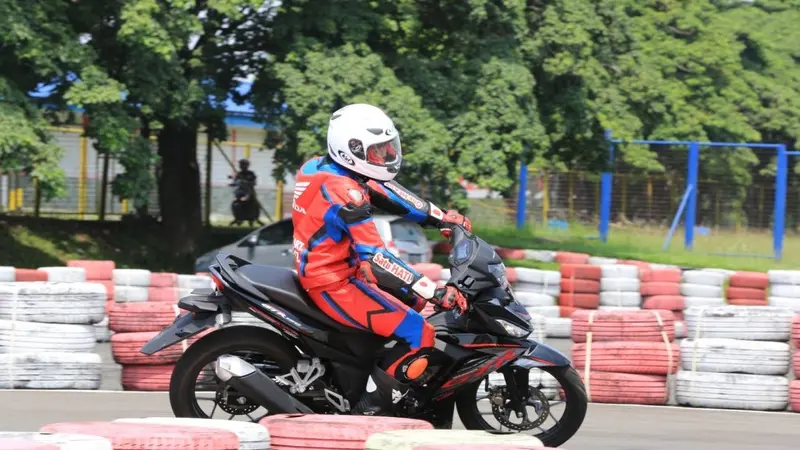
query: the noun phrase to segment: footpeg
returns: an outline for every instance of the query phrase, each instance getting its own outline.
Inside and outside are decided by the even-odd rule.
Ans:
[[[268,409],[271,414],[278,413],[313,413],[313,411],[280,388],[273,380],[246,361],[238,357],[230,355],[223,355],[218,358],[214,366],[215,373],[221,380],[249,399]]]

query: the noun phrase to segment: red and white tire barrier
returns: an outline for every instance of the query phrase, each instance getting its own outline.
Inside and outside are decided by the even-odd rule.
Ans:
[[[363,449],[368,438],[375,433],[399,430],[411,430],[418,433],[434,429],[431,424],[422,420],[387,417],[323,415],[274,415],[262,419],[259,423],[270,431],[271,450],[288,450],[303,449],[308,450],[341,448],[342,449]]]
[[[788,308],[797,313],[800,313],[800,271],[784,270],[770,270],[767,275],[770,285],[769,289],[770,291],[768,300],[769,306],[783,307]]]
[[[83,269],[86,275],[86,281],[92,283],[102,285],[106,291],[106,306],[105,310],[106,314],[102,320],[95,324],[96,342],[108,342],[111,335],[107,313],[110,308],[110,304],[113,300],[114,291],[113,272],[116,266],[114,261],[104,260],[71,260],[67,262],[67,267]]]
[[[560,284],[561,292],[559,296],[559,303],[564,317],[571,317],[572,313],[577,309],[597,309],[600,303],[600,281],[602,277],[602,271],[601,267],[587,264],[561,264],[560,269],[561,280]]]
[[[103,320],[106,297],[105,289],[99,285],[83,282],[13,282],[0,285],[0,363],[4,369],[0,371],[0,387],[12,389],[27,388],[52,389],[99,389],[101,371],[100,356],[94,353],[96,340],[93,324]]]
[[[515,268],[514,275],[516,281],[513,286],[515,296],[517,301],[524,306],[533,317],[543,317],[543,324],[546,336],[557,337],[565,337],[569,335],[570,322],[568,318],[564,318],[556,300],[560,293],[561,274],[557,272],[527,268]]]
[[[491,450],[493,444],[501,445],[514,444],[523,448],[534,449],[541,449],[545,447],[540,440],[533,436],[522,434],[494,434],[483,431],[461,430],[396,430],[372,434],[366,441],[364,450],[412,450],[420,446],[436,444],[447,444],[452,446],[458,444],[478,444]]]
[[[0,432],[0,449],[5,450],[115,450],[110,440],[103,437],[85,434],[37,432]]]
[[[590,255],[584,253],[566,252],[556,252],[555,256],[554,261],[560,264],[579,264],[584,265],[589,263]]]
[[[86,434],[105,438],[110,440],[114,449],[158,450],[163,449],[194,449],[239,450],[239,441],[236,435],[232,432],[220,429],[165,425],[144,423],[104,422],[64,422],[47,425],[41,428],[40,432]]]
[[[137,303],[115,303],[110,312],[110,327],[116,334],[111,338],[112,351],[115,361],[122,365],[122,385],[124,390],[140,390],[155,391],[168,390],[169,381],[175,362],[186,349],[201,336],[186,340],[151,356],[143,355],[138,351],[147,341],[172,323],[176,316],[182,312],[175,304],[151,302]]]
[[[500,258],[504,260],[525,260],[525,250],[521,249],[513,249],[496,247],[495,251]]]
[[[784,410],[789,402],[788,381],[785,375],[789,370],[790,358],[790,337],[792,314],[788,309],[756,306],[718,306],[714,307],[695,307],[687,309],[685,313],[689,337],[682,342],[682,369],[677,376],[676,397],[679,404],[697,407],[766,410]]]
[[[602,278],[600,279],[599,310],[636,310],[641,309],[642,296],[640,292],[639,267],[632,265],[615,264],[617,265],[604,265],[600,266]]]
[[[573,315],[573,333],[572,360],[582,377],[586,386],[587,397],[594,402],[648,404],[666,404],[669,399],[667,376],[675,373],[678,367],[680,350],[674,342],[674,318],[669,310],[640,310],[636,311],[576,311]]]
[[[800,380],[791,380],[790,383],[790,407],[793,412],[800,412]]]
[[[740,306],[767,306],[769,280],[767,274],[756,272],[737,272],[730,277],[726,295],[728,304]]]
[[[239,441],[239,449],[244,450],[270,450],[270,436],[267,428],[256,423],[236,421],[189,418],[161,417],[149,417],[147,418],[130,418],[118,419],[113,422],[118,423],[131,423],[165,425],[183,427],[194,427],[211,430],[219,430],[234,433]]]
[[[418,445],[412,446],[413,450],[482,450],[486,449],[491,450],[521,450],[538,449],[545,450],[547,447],[535,447],[525,446],[522,444],[448,444]]]
[[[727,279],[726,273],[709,269],[684,271],[682,274],[682,282],[680,288],[681,295],[685,297],[685,304],[686,308],[724,305],[725,303],[723,287]]]
[[[640,271],[640,292],[642,296],[642,309],[659,309],[672,311],[676,321],[676,331],[679,337],[685,336],[685,328],[683,325],[683,314],[682,312],[685,308],[685,299],[680,290],[682,276],[679,268],[658,268],[652,267],[649,269]]]

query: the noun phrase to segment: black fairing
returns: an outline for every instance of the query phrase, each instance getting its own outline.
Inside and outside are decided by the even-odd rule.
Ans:
[[[470,300],[471,310],[469,314],[462,315],[454,314],[452,325],[461,330],[471,332],[489,332],[502,336],[507,334],[505,330],[495,319],[504,320],[528,331],[533,330],[527,310],[515,301],[512,290],[505,277],[498,278],[498,270],[505,274],[505,267],[502,260],[497,254],[492,246],[477,236],[465,232],[459,228],[455,228],[453,238],[454,245],[449,260],[451,267],[451,277],[448,283],[455,285]]]
[[[473,297],[479,292],[496,287],[502,287],[498,279],[490,270],[490,266],[503,264],[502,259],[497,255],[492,246],[476,236],[462,233],[461,238],[455,237],[456,242],[449,258],[451,266],[451,277],[449,283],[456,285],[467,297]]]

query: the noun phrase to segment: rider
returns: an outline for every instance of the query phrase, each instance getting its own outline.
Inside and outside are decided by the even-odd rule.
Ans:
[[[394,337],[407,343],[395,357],[378,365],[369,378],[366,391],[352,412],[363,414],[377,414],[384,412],[406,395],[410,382],[421,383],[429,377],[427,356],[434,343],[434,328],[418,313],[428,300],[445,309],[466,309],[466,298],[452,285],[437,289],[435,283],[400,260],[387,250],[372,218],[373,206],[428,226],[443,228],[449,223],[471,228],[469,220],[454,210],[444,212],[432,203],[421,199],[393,181],[401,166],[402,156],[399,135],[392,120],[379,108],[365,104],[351,104],[333,113],[329,122],[327,137],[328,155],[308,160],[297,173],[293,202],[294,246],[295,263],[301,284],[318,307],[339,323],[387,337]]]
[[[249,170],[250,164],[248,159],[240,159],[238,163],[239,165],[239,171],[234,174],[233,180],[234,182],[240,180],[250,183],[255,187],[257,177],[253,171]]]

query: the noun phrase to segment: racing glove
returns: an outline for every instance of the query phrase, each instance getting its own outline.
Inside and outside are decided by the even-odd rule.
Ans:
[[[467,300],[465,296],[453,286],[448,285],[442,288],[436,289],[433,297],[430,301],[446,310],[450,310],[457,307],[461,312],[465,312],[467,309]]]
[[[443,223],[448,224],[462,225],[467,231],[471,231],[471,224],[470,220],[461,214],[456,210],[448,210],[442,220]],[[441,235],[446,238],[450,237],[451,230],[446,228],[441,230],[440,231]]]

